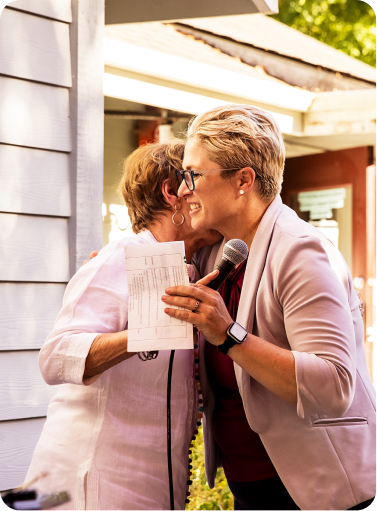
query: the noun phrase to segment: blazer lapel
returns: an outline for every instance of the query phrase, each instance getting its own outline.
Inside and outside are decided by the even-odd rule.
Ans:
[[[237,322],[246,328],[248,332],[252,332],[253,328],[256,304],[256,295],[263,272],[272,235],[276,221],[283,208],[282,201],[279,194],[270,205],[263,216],[251,245],[245,272],[244,282],[241,293],[237,316]],[[242,398],[250,377],[238,364],[234,363],[234,367],[239,390]]]

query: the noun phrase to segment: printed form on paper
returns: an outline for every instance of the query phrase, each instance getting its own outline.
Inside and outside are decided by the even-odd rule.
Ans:
[[[160,300],[167,287],[179,285],[190,285],[185,260],[185,250],[183,241],[145,245],[132,245],[125,248],[125,255],[129,297],[128,336],[128,352],[135,352],[174,349],[193,349],[193,325],[164,314],[165,304]]]

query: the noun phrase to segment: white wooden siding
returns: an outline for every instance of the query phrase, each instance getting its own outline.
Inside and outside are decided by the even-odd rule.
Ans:
[[[72,21],[71,0],[16,0],[18,1],[8,2],[9,6],[12,8],[34,13],[54,19],[70,23]]]
[[[51,330],[57,313],[61,306],[63,291],[75,264],[79,266],[92,249],[100,247],[102,238],[103,118],[103,70],[102,49],[104,22],[104,0],[72,0],[74,22],[72,26],[71,0],[19,0],[10,3],[0,20],[0,411],[0,491],[11,489],[23,482],[43,425],[48,401],[57,388],[46,386],[38,372],[37,360],[38,350]]]
[[[46,338],[52,330],[57,315],[62,305],[62,301],[65,288],[65,284],[53,284],[0,282],[0,350],[11,350],[34,349],[41,348]]]
[[[68,89],[56,87],[0,76],[0,142],[5,143],[61,151],[71,151],[71,144],[69,110],[69,98]]]
[[[69,277],[68,220],[59,218],[31,216],[0,213],[0,251],[1,255],[0,274],[0,280],[10,281],[67,282]]]
[[[20,352],[0,352],[0,365],[2,369],[0,373],[0,421],[23,418],[41,417],[46,415],[48,405],[52,397],[58,390],[59,386],[50,386],[45,383],[40,373],[38,363],[38,351],[24,351]]]
[[[69,27],[66,23],[59,22],[5,8],[0,18],[0,73],[3,74],[35,81],[70,87],[72,83],[71,74]]]
[[[71,215],[69,169],[69,154],[61,153],[0,144],[0,180],[2,192],[0,196],[0,212],[24,213],[44,215],[63,216],[67,217]]]
[[[40,436],[45,421],[44,417],[39,419],[33,419],[13,421],[0,422],[0,451],[1,455],[0,472],[0,488],[4,490],[14,488],[22,484],[31,461],[32,455],[36,444]]]

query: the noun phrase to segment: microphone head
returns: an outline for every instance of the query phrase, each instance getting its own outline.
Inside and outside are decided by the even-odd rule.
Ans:
[[[248,248],[245,242],[241,240],[237,239],[232,239],[227,242],[224,246],[223,251],[223,257],[232,262],[235,266],[239,264],[245,260],[248,256]]]

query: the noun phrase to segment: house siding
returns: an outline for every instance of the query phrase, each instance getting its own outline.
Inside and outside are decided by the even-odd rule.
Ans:
[[[91,249],[100,248],[102,231],[103,107],[102,76],[103,0],[73,0],[17,0],[3,10],[0,19],[0,322],[0,491],[11,489],[22,483],[44,423],[48,404],[57,389],[44,383],[38,367],[38,352],[52,328],[61,304],[66,283]],[[88,51],[92,54],[88,60],[93,69],[84,66]],[[94,140],[87,140],[94,131]]]

